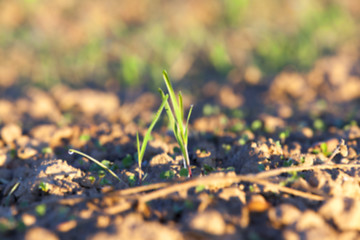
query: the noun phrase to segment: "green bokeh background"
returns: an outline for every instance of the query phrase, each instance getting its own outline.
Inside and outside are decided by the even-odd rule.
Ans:
[[[255,0],[179,0],[175,1],[155,0],[134,1],[130,0],[51,0],[1,0],[0,5],[0,87],[5,89],[14,85],[34,85],[46,89],[60,83],[76,87],[90,85],[99,87],[116,83],[122,88],[133,88],[141,86],[150,89],[155,89],[162,83],[161,72],[166,68],[174,81],[207,79],[210,75],[223,81],[230,81],[233,77],[241,79],[249,67],[255,67],[265,76],[272,76],[285,69],[291,69],[297,71],[306,71],[310,69],[315,60],[325,55],[331,55],[348,46],[358,45],[360,13],[360,3],[356,0],[337,1],[333,0],[275,0],[271,1]]]

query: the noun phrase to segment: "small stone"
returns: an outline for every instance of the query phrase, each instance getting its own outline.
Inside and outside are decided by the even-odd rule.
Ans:
[[[1,131],[1,137],[7,145],[9,145],[13,144],[14,140],[18,138],[22,135],[22,131],[20,127],[18,125],[14,124],[8,124],[4,126]]]
[[[58,240],[59,238],[52,232],[46,229],[39,227],[34,227],[36,228],[31,228],[25,235],[25,240],[36,240],[40,239],[53,240]]]
[[[348,158],[351,159],[355,159],[357,157],[357,153],[355,149],[353,147],[349,147],[348,150]]]
[[[37,150],[33,148],[29,147],[24,147],[26,148],[22,148],[18,149],[17,154],[17,156],[21,159],[28,159],[36,155],[37,154]]]
[[[206,211],[198,214],[193,217],[189,222],[189,227],[193,229],[205,232],[210,234],[217,235],[221,235],[225,233],[226,231],[226,224],[223,218],[219,212],[217,211],[212,210],[210,211]]]
[[[9,161],[8,154],[7,155],[6,151],[2,150],[0,150],[0,167],[3,167],[6,163],[7,162]]]
[[[274,208],[271,208],[268,213],[268,216],[271,222],[275,227],[279,227],[286,226],[292,224],[298,220],[301,215],[301,211],[297,208],[290,204],[281,204],[281,205]]]
[[[222,87],[219,94],[220,102],[223,106],[233,109],[240,107],[243,104],[244,100],[242,96],[238,94],[234,93],[233,89],[227,86],[223,87]]]
[[[340,153],[343,157],[347,157],[349,152],[347,146],[345,145],[340,145]]]
[[[247,203],[247,208],[248,208],[250,212],[263,212],[270,208],[270,203],[266,201],[266,200],[262,195],[258,194],[255,195],[251,196],[251,200],[250,198],[248,205]]]
[[[73,229],[77,226],[77,224],[76,220],[68,220],[70,221],[66,221],[61,223],[56,227],[57,231],[63,232],[67,232]]]
[[[308,127],[304,127],[301,131],[302,135],[307,138],[312,138],[313,136],[313,131],[312,129]]]
[[[283,233],[283,239],[286,240],[300,240],[300,238],[299,234],[291,230],[285,229]]]
[[[355,230],[360,231],[360,201],[358,200],[346,198],[337,197],[329,200],[320,208],[319,213],[323,215],[325,219],[333,221],[336,226],[342,231],[351,230]]]
[[[301,216],[299,220],[297,221],[296,225],[296,229],[299,231],[305,231],[309,229],[316,228],[321,228],[326,226],[326,223],[324,219],[320,215],[315,212],[311,210],[306,210]]]
[[[34,224],[36,221],[36,217],[33,215],[27,214],[29,213],[25,213],[22,215],[22,219],[23,223],[27,226],[30,226]]]
[[[226,188],[222,189],[221,193],[219,194],[219,198],[221,198],[225,200],[226,201],[230,201],[231,198],[238,198],[242,204],[245,204],[246,202],[246,193],[238,188],[239,187],[229,187],[231,188]]]

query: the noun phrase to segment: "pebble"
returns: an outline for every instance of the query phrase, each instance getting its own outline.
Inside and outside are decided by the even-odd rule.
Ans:
[[[6,144],[8,145],[12,145],[15,139],[19,138],[22,134],[22,130],[18,125],[14,124],[6,124],[1,130],[1,137]]]

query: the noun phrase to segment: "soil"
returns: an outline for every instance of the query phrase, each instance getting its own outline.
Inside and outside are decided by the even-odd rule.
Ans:
[[[320,60],[308,75],[285,71],[272,79],[259,81],[241,80],[224,85],[216,81],[208,81],[200,88],[195,81],[184,98],[186,109],[192,102],[195,106],[190,125],[189,150],[193,174],[192,178],[179,176],[183,165],[176,141],[166,126],[166,117],[156,127],[144,157],[143,171],[146,176],[142,184],[138,183],[138,166],[134,158],[136,151],[136,132],[143,136],[161,99],[154,93],[145,92],[137,96],[115,91],[84,88],[75,90],[64,86],[56,86],[50,92],[34,88],[15,91],[9,89],[2,93],[0,101],[0,192],[1,196],[0,217],[0,239],[217,239],[360,239],[360,197],[359,174],[360,129],[356,123],[359,118],[358,105],[360,83],[355,60],[337,56]],[[99,160],[108,159],[106,163],[121,178],[121,182],[84,157],[68,153],[69,148],[77,149]]]

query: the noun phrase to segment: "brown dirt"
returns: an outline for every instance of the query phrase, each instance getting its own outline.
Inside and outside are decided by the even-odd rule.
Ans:
[[[155,129],[152,140],[147,148],[143,170],[146,176],[142,186],[137,183],[138,171],[137,164],[132,158],[136,151],[135,136],[137,129],[143,135],[155,109],[159,102],[159,96],[147,92],[138,97],[119,98],[116,93],[91,89],[74,90],[60,85],[48,92],[37,89],[28,89],[19,94],[4,94],[0,100],[0,192],[1,196],[0,217],[0,239],[207,239],[360,239],[360,200],[359,171],[360,129],[355,121],[359,119],[356,100],[359,96],[358,76],[349,74],[353,66],[341,56],[321,60],[308,75],[285,72],[275,77],[274,81],[253,83],[237,82],[232,87],[210,82],[191,96],[185,96],[186,106],[192,101],[195,105],[191,126],[189,149],[194,175],[191,180],[179,176],[183,160],[176,149],[177,144],[165,127]],[[90,161],[75,154],[67,154],[70,147],[82,151],[99,160],[108,159],[122,182],[108,174],[104,174]],[[340,82],[335,81],[341,69],[347,69]],[[201,110],[209,105],[213,112],[208,115]],[[279,139],[279,133],[289,130],[289,136]],[[166,171],[170,171],[168,177],[163,176]],[[332,68],[323,62],[333,63]]]

